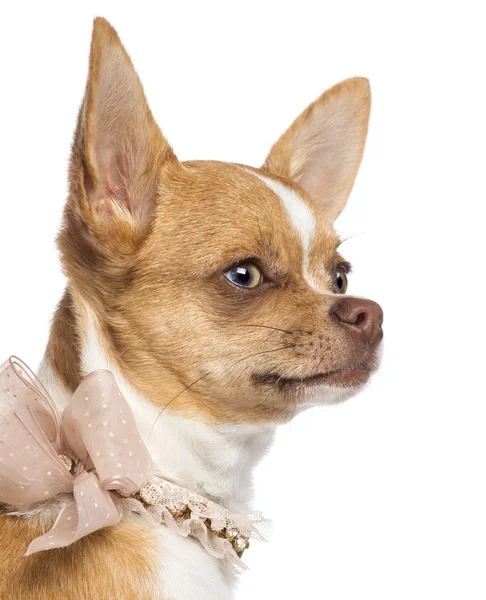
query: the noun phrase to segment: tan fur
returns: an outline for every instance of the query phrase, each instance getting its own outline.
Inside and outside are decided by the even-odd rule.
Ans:
[[[104,19],[95,20],[88,81],[73,144],[70,171],[70,190],[58,243],[69,286],[55,316],[46,355],[49,364],[68,390],[74,390],[83,375],[80,346],[88,327],[88,309],[94,313],[98,333],[107,354],[132,385],[161,409],[210,423],[280,422],[291,418],[302,398],[302,390],[291,391],[257,383],[257,375],[275,371],[287,378],[302,378],[352,365],[372,364],[375,347],[357,344],[329,313],[335,302],[333,283],[337,264],[342,262],[332,222],[344,205],[353,183],[363,150],[369,111],[369,87],[363,79],[348,80],[326,93],[302,114],[273,148],[262,170],[211,161],[179,162],[154,121],[133,66],[115,31]],[[150,590],[155,574],[154,554],[146,551],[154,542],[149,532],[132,522],[98,532],[64,550],[56,550],[22,558],[27,544],[41,531],[39,522],[1,515],[0,520],[0,596],[1,600],[58,599],[158,599]],[[307,284],[302,269],[302,244],[280,199],[254,173],[266,175],[297,192],[314,214],[317,226],[309,256],[309,269],[318,286],[330,294],[318,294]],[[225,280],[223,272],[235,263],[249,259],[258,262],[268,282],[255,290],[240,289]]]
[[[0,512],[0,600],[163,600],[157,593],[157,566],[154,560],[155,539],[148,528],[134,522],[123,521],[115,528],[103,529],[67,548],[38,553],[27,557],[22,556],[31,540],[45,531],[47,525],[34,518],[13,517]]]
[[[46,358],[56,374],[63,382],[68,390],[72,392],[75,390],[80,381],[81,371],[79,351],[81,341],[78,329],[77,322],[73,307],[72,295],[69,290],[66,290],[63,297],[59,303],[51,328],[48,344],[46,350]]]

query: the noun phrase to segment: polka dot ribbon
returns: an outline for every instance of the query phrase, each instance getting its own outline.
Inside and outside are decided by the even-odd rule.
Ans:
[[[12,356],[0,369],[0,502],[22,511],[28,510],[61,494],[70,494],[51,530],[31,542],[25,555],[52,548],[64,547],[99,529],[117,524],[121,519],[124,511],[121,497],[136,493],[151,476],[151,461],[148,451],[140,437],[131,409],[120,391],[112,374],[107,371],[96,371],[87,376],[81,383],[61,415],[41,383],[25,364]]]

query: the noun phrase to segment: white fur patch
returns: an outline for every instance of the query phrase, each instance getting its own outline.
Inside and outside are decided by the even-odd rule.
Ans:
[[[195,539],[181,537],[178,533],[162,526],[157,529],[157,535],[159,542],[159,560],[161,576],[161,586],[162,597],[177,600],[226,600],[232,596],[230,588],[233,577],[221,562],[209,555]]]
[[[38,368],[38,376],[54,401],[58,409],[62,411],[70,397],[70,393],[59,380],[53,371],[45,357]]]
[[[329,293],[321,288],[309,272],[309,257],[311,244],[316,228],[316,220],[311,208],[295,191],[287,187],[280,182],[249,170],[246,171],[257,177],[267,185],[280,199],[288,215],[289,219],[301,242],[303,254],[303,258],[302,273],[308,285],[320,293]]]

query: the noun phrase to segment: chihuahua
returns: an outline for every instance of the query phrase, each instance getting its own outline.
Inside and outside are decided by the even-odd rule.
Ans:
[[[214,161],[180,162],[151,115],[139,78],[116,32],[106,20],[98,17],[94,23],[87,84],[72,145],[69,173],[69,192],[58,242],[68,286],[56,311],[39,377],[61,409],[85,375],[100,368],[112,371],[133,412],[140,432],[150,452],[155,474],[241,513],[247,513],[252,492],[251,471],[271,442],[276,427],[307,407],[343,401],[362,389],[377,366],[382,337],[382,309],[373,301],[345,296],[350,265],[339,253],[340,241],[332,225],[346,204],[362,158],[370,113],[370,91],[367,79],[353,78],[334,86],[311,104],[276,142],[261,168]],[[135,515],[66,547],[23,557],[28,542],[51,526],[60,508],[53,503],[15,517],[0,508],[0,596],[1,600],[56,599],[136,600],[229,599],[234,581],[230,570],[191,538],[183,538],[165,526],[152,527]]]

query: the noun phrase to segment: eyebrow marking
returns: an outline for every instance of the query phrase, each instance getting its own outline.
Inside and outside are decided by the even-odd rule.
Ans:
[[[293,227],[297,232],[301,242],[303,253],[303,261],[302,270],[304,278],[308,285],[318,292],[324,294],[329,294],[329,291],[322,289],[309,272],[309,257],[311,242],[316,229],[316,219],[311,209],[307,204],[297,193],[280,182],[267,177],[255,172],[246,169],[244,170],[258,178],[268,186],[280,199],[288,215],[290,221]]]

